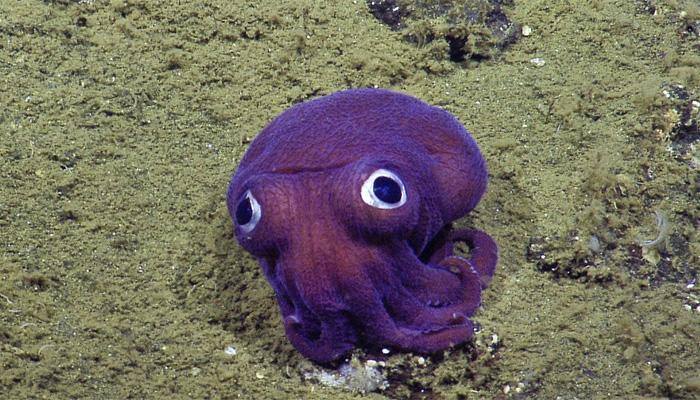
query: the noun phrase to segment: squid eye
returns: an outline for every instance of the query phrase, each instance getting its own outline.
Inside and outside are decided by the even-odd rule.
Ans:
[[[235,214],[235,219],[237,224],[244,233],[249,233],[255,228],[261,217],[261,207],[250,191],[248,189],[238,204]]]
[[[393,209],[401,206],[406,203],[406,192],[404,184],[398,176],[392,172],[385,169],[378,169],[371,174],[363,184],[361,188],[361,196],[363,201],[370,206],[381,209]]]

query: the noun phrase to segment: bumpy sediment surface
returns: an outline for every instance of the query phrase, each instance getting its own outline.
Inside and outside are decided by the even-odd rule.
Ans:
[[[698,194],[698,116],[700,105],[700,11],[694,1],[633,1],[397,2],[404,26],[392,27],[376,17],[367,2],[231,1],[192,2],[80,1],[0,1],[0,352],[0,392],[8,398],[355,398],[368,391],[371,398],[548,398],[653,397],[698,398],[700,319],[697,279],[700,252]],[[474,343],[436,356],[360,352],[337,372],[319,369],[302,358],[286,340],[273,294],[254,260],[234,243],[224,195],[231,175],[251,139],[274,116],[292,104],[345,88],[373,86],[402,90],[451,111],[472,131],[490,165],[489,191],[474,212],[457,226],[476,226],[492,234],[501,246],[501,262],[475,319],[480,327]],[[495,36],[497,26],[519,29]]]

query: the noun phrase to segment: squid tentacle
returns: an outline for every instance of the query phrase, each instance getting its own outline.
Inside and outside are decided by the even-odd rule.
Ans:
[[[305,356],[321,364],[329,363],[339,358],[353,349],[357,341],[354,332],[356,331],[351,325],[347,318],[341,315],[331,318],[325,318],[320,325],[320,335],[316,338],[309,338],[303,331],[305,321],[294,314],[284,317],[285,331],[290,342]]]
[[[449,242],[452,246],[456,242],[462,242],[470,246],[471,254],[468,260],[469,263],[480,277],[481,287],[486,288],[489,284],[493,276],[498,260],[498,246],[491,236],[481,230],[471,229],[452,230],[449,235]]]

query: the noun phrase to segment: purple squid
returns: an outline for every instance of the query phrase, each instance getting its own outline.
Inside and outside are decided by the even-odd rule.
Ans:
[[[281,113],[252,141],[232,179],[226,197],[237,240],[243,248],[256,257],[276,295],[288,339],[301,354],[318,363],[329,363],[346,355],[357,346],[373,349],[386,348],[419,353],[434,353],[472,338],[474,329],[470,318],[480,305],[482,290],[488,286],[497,265],[498,247],[489,235],[477,229],[453,229],[453,222],[473,210],[485,192],[488,178],[486,164],[472,136],[450,113],[408,95],[381,89],[350,89],[298,104]],[[469,248],[468,255],[457,255],[454,246],[461,242]]]

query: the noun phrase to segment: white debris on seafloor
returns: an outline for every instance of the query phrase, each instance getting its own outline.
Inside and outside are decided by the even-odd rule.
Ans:
[[[498,344],[499,340],[499,338],[497,334],[492,334],[491,340],[491,344],[493,345]]]
[[[388,388],[388,382],[385,375],[379,368],[380,364],[374,360],[368,360],[363,364],[356,362],[342,364],[337,370],[330,370],[322,369],[315,367],[312,371],[303,372],[304,379],[315,381],[322,385],[337,388],[342,388],[357,393],[364,394]]]
[[[523,25],[521,31],[522,35],[526,37],[531,35],[532,33],[532,29],[531,27],[527,25]]]
[[[528,61],[538,67],[541,67],[545,65],[546,61],[542,58],[536,57],[538,58],[533,58]]]
[[[237,351],[235,347],[231,345],[229,345],[224,349],[224,353],[229,356],[233,356],[237,354]]]

